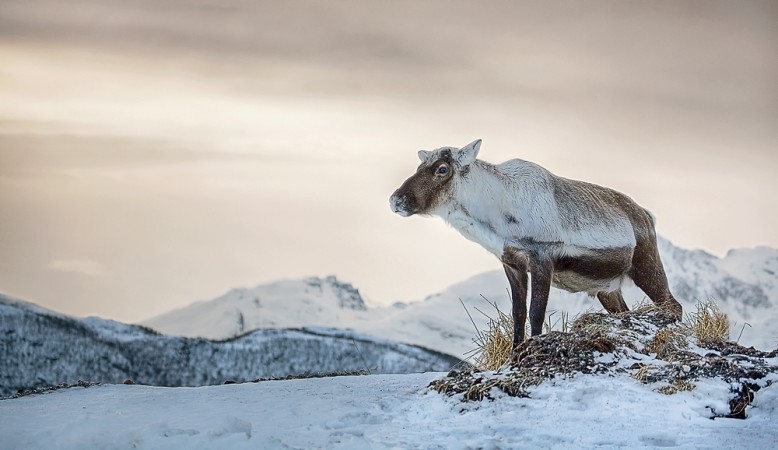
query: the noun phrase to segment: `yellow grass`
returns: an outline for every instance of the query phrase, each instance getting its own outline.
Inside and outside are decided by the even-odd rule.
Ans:
[[[508,361],[512,351],[513,331],[514,323],[512,317],[499,309],[496,304],[482,296],[486,302],[494,308],[495,312],[493,317],[476,308],[475,309],[489,320],[485,329],[480,331],[471,318],[476,331],[476,335],[473,340],[477,347],[472,351],[474,365],[482,370],[497,370]],[[563,332],[569,332],[571,322],[567,313],[562,312],[557,320],[552,321],[552,317],[558,312],[552,310],[548,315],[544,325],[546,333],[558,327]]]
[[[513,330],[513,318],[500,310],[495,303],[490,302],[484,298],[495,310],[496,316],[492,317],[477,309],[482,314],[488,319],[486,330],[479,330],[473,320],[473,324],[476,330],[476,336],[473,340],[477,347],[471,352],[474,354],[474,365],[482,370],[496,370],[508,361],[512,350]]]
[[[730,327],[727,315],[721,311],[713,301],[709,300],[704,302],[697,302],[697,312],[687,315],[687,323],[689,328],[696,339],[698,345],[726,342],[729,338]]]
[[[689,391],[693,390],[696,386],[688,381],[686,380],[675,380],[673,383],[659,388],[658,391],[659,392],[666,395],[672,395],[678,392]]]
[[[678,351],[688,349],[687,336],[684,329],[679,327],[669,327],[658,330],[652,339],[647,343],[647,350],[651,353],[656,353],[657,357],[666,360]]]

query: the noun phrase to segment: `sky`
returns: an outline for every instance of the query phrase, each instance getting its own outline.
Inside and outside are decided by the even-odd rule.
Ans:
[[[495,258],[436,219],[403,218],[390,212],[388,197],[417,167],[416,151],[484,139],[479,158],[496,163],[516,157],[537,162],[558,175],[605,185],[625,192],[656,215],[658,232],[677,245],[723,255],[730,247],[778,246],[775,169],[778,165],[778,5],[768,1],[606,1],[594,2],[334,1],[102,1],[4,0],[0,14],[0,291],[68,314],[137,321],[229,290],[279,279],[333,274],[356,285],[373,306],[420,299],[477,273],[501,267]]]

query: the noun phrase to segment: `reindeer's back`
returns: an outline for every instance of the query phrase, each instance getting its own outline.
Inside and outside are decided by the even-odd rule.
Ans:
[[[637,235],[646,233],[653,229],[653,220],[649,212],[628,196],[616,190],[591,183],[554,176],[554,196],[560,212],[560,217],[566,225],[573,229],[592,227],[616,228],[627,232],[625,225],[629,224],[630,238],[632,246]]]

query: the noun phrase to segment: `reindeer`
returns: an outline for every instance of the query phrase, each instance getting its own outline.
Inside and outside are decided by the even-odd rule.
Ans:
[[[596,297],[610,314],[629,311],[621,293],[622,284],[628,276],[656,304],[680,320],[683,309],[671,293],[657,247],[654,216],[622,193],[597,185],[556,176],[539,165],[518,158],[495,165],[476,159],[481,145],[480,138],[462,148],[444,147],[431,151],[418,151],[420,163],[415,174],[406,180],[391,196],[390,205],[393,212],[405,217],[413,215],[439,216],[468,239],[479,244],[501,261],[510,286],[514,326],[512,343],[514,352],[523,341],[527,316],[527,291],[531,284],[529,319],[532,337],[541,333],[551,285],[570,292],[583,292]]]

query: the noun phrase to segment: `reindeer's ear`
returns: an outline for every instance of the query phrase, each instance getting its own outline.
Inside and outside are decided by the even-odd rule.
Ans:
[[[461,149],[457,158],[457,160],[461,166],[468,166],[473,163],[476,159],[480,148],[481,143],[481,139],[477,139]]]
[[[420,150],[418,153],[418,156],[421,161],[422,162],[426,162],[432,153],[431,151]]]

